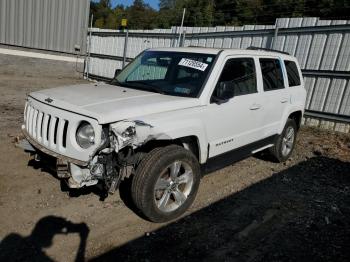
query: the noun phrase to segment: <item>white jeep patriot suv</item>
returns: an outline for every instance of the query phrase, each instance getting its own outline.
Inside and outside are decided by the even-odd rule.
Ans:
[[[103,83],[74,85],[34,92],[28,96],[25,109],[23,131],[26,138],[26,149],[35,152],[36,159],[47,157],[55,160],[58,177],[66,180],[71,189],[94,185],[100,182],[112,194],[126,177],[132,179],[131,193],[134,203],[144,217],[155,222],[164,222],[175,218],[184,213],[195,199],[202,173],[246,157],[259,151],[268,149],[277,161],[285,161],[291,155],[304,110],[306,95],[299,65],[295,58],[284,53],[252,48],[245,50],[197,48],[159,48],[146,50],[121,71],[117,69],[115,78],[108,84]]]

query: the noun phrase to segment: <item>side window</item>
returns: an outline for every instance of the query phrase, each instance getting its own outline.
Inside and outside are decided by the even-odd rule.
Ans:
[[[234,58],[228,60],[225,65],[223,69],[216,88],[213,95],[220,98],[231,98],[235,96],[245,95],[255,93],[257,92],[256,76],[254,60],[253,58]]]
[[[291,87],[295,86],[299,86],[301,83],[299,74],[296,63],[292,61],[284,60],[286,61],[284,61],[287,73],[289,86]]]
[[[283,75],[279,59],[261,58],[259,59],[260,63],[262,72],[263,82],[264,91],[270,91],[284,88]]]

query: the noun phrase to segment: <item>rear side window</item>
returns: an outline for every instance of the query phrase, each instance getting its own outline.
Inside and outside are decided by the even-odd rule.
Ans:
[[[289,86],[291,87],[295,86],[299,86],[301,83],[299,74],[296,63],[292,61],[284,60],[286,61],[284,61],[287,73]]]
[[[270,91],[284,88],[283,76],[280,61],[277,59],[263,58],[259,59],[262,72],[263,82],[264,91]]]
[[[227,92],[230,92],[231,97],[236,96],[245,95],[255,93],[257,92],[256,77],[255,70],[255,66],[253,58],[234,58],[227,61],[224,67],[218,83],[225,84]]]

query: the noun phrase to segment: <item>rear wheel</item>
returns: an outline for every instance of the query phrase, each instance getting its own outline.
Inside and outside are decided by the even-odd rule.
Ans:
[[[189,151],[177,145],[173,145],[162,148],[157,148],[147,154],[138,167],[132,183],[132,197],[137,207],[145,217],[154,222],[165,222],[177,218],[187,210],[194,200],[198,190],[200,179],[200,169],[198,161],[194,155]]]
[[[270,148],[270,152],[278,162],[283,162],[287,160],[291,155],[295,146],[297,131],[297,127],[295,121],[291,119],[288,119],[283,131],[281,135],[278,137],[274,146]]]

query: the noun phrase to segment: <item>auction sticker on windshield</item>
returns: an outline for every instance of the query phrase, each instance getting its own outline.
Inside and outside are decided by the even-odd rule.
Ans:
[[[201,71],[205,71],[208,65],[208,64],[197,61],[190,59],[186,58],[182,58],[179,63],[178,65],[184,66],[187,67],[196,69]]]

